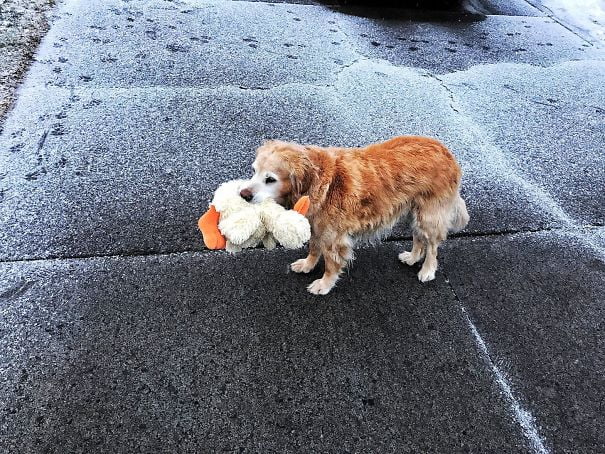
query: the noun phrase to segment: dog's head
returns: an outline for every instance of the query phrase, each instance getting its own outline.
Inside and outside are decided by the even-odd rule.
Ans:
[[[243,198],[250,202],[257,203],[269,198],[284,206],[291,206],[293,202],[297,200],[308,191],[313,179],[316,174],[316,170],[308,156],[305,147],[297,144],[278,141],[267,141],[257,149],[256,158],[252,166],[254,171],[253,177],[245,184],[240,193]]]

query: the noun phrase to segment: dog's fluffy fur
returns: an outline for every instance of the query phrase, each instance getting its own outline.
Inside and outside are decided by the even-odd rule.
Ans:
[[[465,203],[459,193],[461,170],[451,152],[437,140],[423,137],[403,136],[362,148],[325,148],[278,141],[267,141],[259,148],[253,166],[255,173],[245,190],[255,203],[269,197],[289,207],[304,194],[310,196],[311,206],[307,215],[312,227],[308,256],[293,263],[290,268],[295,272],[308,273],[313,269],[323,254],[325,265],[324,276],[309,285],[308,290],[315,294],[327,294],[333,287],[344,268],[353,257],[352,247],[356,238],[366,238],[386,232],[405,214],[411,214],[413,234],[412,251],[400,253],[399,259],[410,266],[424,259],[418,278],[424,282],[434,279],[437,266],[437,248],[450,231],[458,231],[465,227],[469,218]]]

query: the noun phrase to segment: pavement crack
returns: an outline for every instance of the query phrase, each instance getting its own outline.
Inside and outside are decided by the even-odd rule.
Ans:
[[[38,256],[19,258],[0,258],[0,264],[5,263],[35,262],[39,261],[62,260],[75,260],[105,258],[120,258],[143,257],[162,256],[184,254],[204,253],[217,254],[224,253],[224,251],[217,251],[204,248],[191,248],[189,249],[179,249],[163,251],[128,251],[108,253],[85,253],[68,255],[52,254],[45,256]],[[449,236],[448,238],[471,238],[494,237],[502,237],[519,234],[529,234],[551,232],[557,232],[573,234],[573,232],[563,227],[544,227],[546,228],[526,229],[515,229],[499,230],[480,232],[460,232]],[[382,243],[388,243],[406,241],[411,240],[411,236],[401,235],[382,240]],[[599,229],[605,227],[600,224],[583,225],[584,230]],[[265,249],[260,245],[251,249]],[[582,238],[580,233],[575,235]]]
[[[115,86],[111,86],[97,87],[93,89],[86,87],[78,87],[79,90],[83,92],[91,91],[96,93],[100,90],[110,91],[127,92],[151,90],[157,91],[162,90],[178,91],[181,90],[193,90],[201,92],[210,92],[224,90],[264,91],[269,91],[289,87],[305,87],[328,88],[333,88],[333,84],[317,82],[309,81],[311,82],[289,82],[266,86],[260,85],[225,84],[200,87],[172,87],[152,86],[141,86],[130,88]]]
[[[445,81],[436,75],[429,72],[425,73],[426,76],[438,81],[441,86],[448,94],[450,101],[449,105],[452,110],[457,113],[461,113],[460,112],[454,105],[456,104],[455,96],[453,91],[445,82]]]
[[[78,260],[97,259],[112,258],[116,259],[123,258],[150,257],[156,257],[174,255],[200,253],[211,253],[215,251],[203,248],[204,249],[190,249],[167,251],[160,252],[158,251],[138,251],[105,253],[86,253],[67,255],[51,254],[47,256],[39,256],[11,259],[0,259],[0,264],[7,263],[23,263],[34,262],[70,260]]]
[[[337,79],[339,78],[344,71],[361,62],[362,61],[370,61],[370,59],[366,57],[362,56],[356,58],[350,62],[342,65],[338,70],[333,73],[333,76]]]
[[[571,232],[568,228],[563,226],[559,227],[552,226],[550,227],[544,227],[511,229],[493,230],[469,232],[464,231],[455,233],[447,236],[451,239],[456,238],[473,238],[496,237],[503,237],[520,234],[528,234],[541,233],[556,232],[567,233]],[[384,242],[391,242],[408,241],[412,239],[412,235],[403,235],[399,236],[392,236],[382,241]],[[604,227],[600,224],[596,223],[582,226],[586,230],[594,229]]]
[[[270,90],[275,87],[271,87],[253,86],[244,86],[240,85],[239,88],[239,89],[244,90]]]
[[[550,232],[557,231],[565,231],[565,227],[536,227],[538,228],[515,229],[509,229],[497,230],[478,232],[466,232],[462,231],[449,236],[451,238],[482,237],[505,236],[513,235],[517,234],[538,233]]]
[[[242,85],[236,86],[232,86],[226,85],[227,86],[212,87],[214,89],[237,88],[241,90],[248,91],[269,91],[282,88],[289,87],[304,87],[327,88],[334,88],[333,84],[309,83],[302,83],[295,82],[291,83],[287,83],[271,86],[246,86]]]
[[[558,106],[544,102],[538,101],[533,99],[529,99],[530,102],[536,104],[546,106],[550,108],[558,109]]]
[[[335,18],[334,23],[335,26],[342,35],[344,35],[347,46],[354,54],[358,55],[358,59],[365,59],[369,60],[371,58],[366,55],[359,51],[359,50],[354,44],[355,41],[351,38],[347,32],[342,28],[338,18]]]

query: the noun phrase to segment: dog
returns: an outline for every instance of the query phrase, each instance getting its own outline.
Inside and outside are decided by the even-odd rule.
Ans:
[[[437,249],[449,232],[462,230],[468,223],[469,217],[464,200],[460,197],[461,170],[452,153],[440,142],[431,138],[415,136],[403,136],[359,148],[320,147],[274,140],[267,141],[258,148],[253,166],[254,176],[245,183],[239,194],[246,200],[257,204],[269,197],[289,209],[303,194],[310,197],[311,205],[307,214],[312,230],[308,256],[291,264],[291,270],[298,273],[310,273],[323,255],[325,266],[324,275],[308,285],[308,291],[317,295],[325,295],[334,287],[346,265],[353,260],[353,245],[357,240],[379,238],[388,232],[403,215],[410,215],[413,234],[413,249],[399,254],[399,260],[411,266],[425,258],[417,277],[423,282],[434,280],[438,265]]]

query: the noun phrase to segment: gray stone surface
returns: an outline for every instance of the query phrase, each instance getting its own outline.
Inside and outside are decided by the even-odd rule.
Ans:
[[[521,234],[509,237],[465,239],[450,241],[446,247],[442,263],[450,282],[484,339],[494,350],[492,359],[504,368],[511,383],[527,400],[553,452],[593,453],[605,451],[605,436],[602,429],[605,425],[605,349],[603,296],[605,292],[604,245],[590,247],[593,238],[602,238],[605,229],[600,228],[597,233],[587,233],[588,238],[562,233]]]
[[[488,16],[482,21],[445,21],[433,23],[392,20],[371,20],[353,17],[339,22],[341,29],[355,44],[357,50],[368,57],[383,59],[397,65],[420,67],[439,74],[462,70],[480,64],[512,62],[546,66],[562,61],[578,58],[589,58],[593,56],[603,56],[603,51],[595,48],[579,37],[562,27],[550,18],[540,17],[527,17]]]
[[[500,14],[526,14],[530,16],[489,16],[481,21],[464,14],[386,14],[375,9],[361,13],[320,6],[213,1],[65,1],[39,51],[0,138],[0,452],[208,452],[218,450],[238,452],[603,452],[604,361],[602,311],[605,235],[603,224],[604,52],[522,2],[496,2]],[[414,268],[403,267],[395,258],[406,230],[399,226],[384,246],[360,250],[354,267],[327,298],[314,298],[304,288],[315,277],[287,274],[287,264],[303,252],[254,250],[235,256],[204,250],[195,222],[219,182],[247,174],[257,144],[271,137],[329,145],[359,145],[400,134],[423,134],[440,138],[455,152],[464,170],[463,190],[472,218],[467,229],[444,245],[437,281],[422,286]]]
[[[250,251],[238,256],[212,253],[183,254],[166,256],[52,261],[5,264],[0,267],[2,308],[0,383],[0,447],[3,452],[270,452],[333,451],[435,452],[475,450],[509,452],[528,451],[482,358],[478,356],[457,303],[443,278],[427,286],[420,285],[413,271],[397,263],[397,244],[359,251],[357,265],[342,281],[342,290],[318,301],[303,287],[312,277],[286,274],[287,264],[298,256],[297,252]]]
[[[594,189],[605,186],[605,166],[603,162],[603,139],[605,135],[605,91],[603,87],[604,61],[579,61],[565,63],[546,68],[523,65],[504,65],[479,67],[469,71],[451,74],[444,78],[455,98],[457,107],[479,125],[502,154],[510,167],[527,183],[527,192],[531,191],[563,219],[570,218],[571,223],[604,225],[605,221],[605,192]],[[492,103],[497,99],[497,109]]]
[[[177,3],[159,0],[149,2],[131,1],[126,4],[116,0],[81,2],[68,0],[59,12],[61,18],[49,32],[40,49],[40,60],[31,75],[31,82],[57,86],[181,86],[202,85],[206,86],[237,85],[266,87],[289,82],[326,82],[330,76],[361,53],[372,58],[381,58],[396,64],[424,68],[440,73],[463,69],[480,63],[519,62],[544,65],[599,52],[549,18],[492,16],[480,21],[413,22],[405,19],[391,20],[360,17],[337,12],[323,6],[236,2],[195,2]]]
[[[378,20],[336,13],[324,7],[218,2],[178,4],[158,1],[145,3],[67,2],[59,11],[60,18],[47,36],[0,142],[0,162],[6,170],[0,185],[1,256],[6,259],[191,250],[202,248],[195,221],[219,181],[246,174],[255,147],[264,139],[275,137],[324,144],[359,145],[401,134],[424,134],[440,138],[458,155],[465,172],[463,189],[472,216],[468,232],[532,230],[566,225],[570,222],[602,223],[602,198],[592,196],[592,185],[603,180],[599,157],[602,132],[602,61],[553,64],[573,49],[579,57],[587,53],[576,48],[578,37],[542,18],[490,16],[486,21],[442,24]],[[510,46],[523,39],[544,41],[529,60],[553,65],[539,69],[527,64],[497,64],[437,75],[424,67],[438,72],[483,61],[527,61],[522,53],[503,50],[489,58],[479,57],[475,44],[489,39]],[[432,35],[430,43],[421,43],[432,56],[430,65],[422,53],[368,44],[373,35],[361,36],[363,27],[402,44],[423,34]],[[462,32],[475,42],[443,60],[441,41],[457,41]],[[510,38],[503,31],[504,23],[524,29]],[[403,57],[419,68],[393,66],[393,62],[405,64]],[[169,47],[187,41],[185,53]],[[407,236],[405,228],[398,227],[393,237]],[[573,168],[568,171],[567,152],[573,154]],[[566,78],[560,86],[551,78],[560,74]],[[584,70],[592,72],[593,80],[584,83]],[[540,29],[520,27],[527,20]]]
[[[602,223],[601,199],[593,197],[586,172],[594,173],[597,184],[603,179],[598,164],[603,92],[598,78],[603,62],[558,64],[544,69],[500,64],[437,76],[423,67],[439,72],[454,67],[494,60],[478,56],[475,44],[493,39],[511,47],[516,40],[541,40],[530,60],[540,64],[553,63],[576,48],[578,37],[542,18],[490,17],[485,21],[441,24],[376,20],[336,13],[322,7],[260,4],[191,2],[186,5],[159,1],[148,3],[66,2],[44,43],[1,141],[0,158],[8,170],[1,185],[2,256],[6,258],[190,250],[202,247],[194,223],[218,181],[245,173],[256,145],[264,138],[277,137],[324,144],[359,145],[405,133],[423,134],[439,137],[457,153],[465,171],[464,193],[472,216],[468,231],[475,232],[539,229],[568,223],[567,210],[584,223]],[[422,53],[366,43],[374,36],[361,36],[363,27],[399,43],[418,41],[419,34],[432,35],[432,41],[421,43],[432,56],[430,65]],[[578,158],[587,148],[589,159],[567,173],[565,155],[544,163],[545,151],[562,147]],[[574,85],[583,84],[583,69],[589,69],[595,76],[590,88],[583,89],[583,104],[575,98]],[[503,50],[493,58],[523,62],[525,53]],[[510,116],[514,109],[530,110],[543,117],[529,122],[530,115]],[[441,40],[460,50],[443,60]],[[503,39],[505,25],[522,27],[523,31]],[[565,85],[559,86],[548,78],[565,73]],[[461,32],[475,43],[469,47],[458,41]],[[421,68],[395,67],[392,62],[406,64],[402,58]],[[529,165],[518,157],[533,148]],[[546,29],[525,28],[527,19]],[[518,70],[531,75],[516,83]],[[559,123],[569,132],[562,142]],[[492,107],[497,98],[507,109]],[[407,235],[399,227],[394,236]],[[574,135],[578,128],[586,130],[581,136]]]
[[[605,48],[605,35],[602,31],[605,24],[605,2],[602,0],[595,0],[590,3],[580,2],[570,2],[562,0],[532,0],[532,3],[539,9],[549,16],[553,17],[564,26],[598,47]]]
[[[194,2],[178,3],[159,0],[122,2],[116,0],[83,2],[69,0],[59,12],[63,18],[50,30],[40,48],[40,60],[32,73],[31,82],[59,86],[175,86],[184,87],[233,85],[237,86],[264,87],[291,82],[299,83],[325,81],[344,64],[355,58],[354,50],[343,42],[345,37],[336,24],[337,14],[328,12],[326,7],[264,3],[232,2]]]
[[[486,139],[483,129],[450,106],[450,95],[441,82],[425,72],[362,59],[339,73],[330,86],[289,84],[269,90],[242,90],[237,88],[148,90],[140,88],[120,89],[54,89],[33,87],[22,95],[19,105],[5,126],[5,140],[0,160],[7,171],[2,182],[5,201],[1,206],[0,254],[7,259],[140,252],[160,252],[199,249],[203,246],[195,221],[204,210],[218,182],[248,173],[255,148],[264,139],[278,137],[310,143],[360,145],[400,134],[423,134],[438,137],[454,150],[465,170],[464,189],[472,219],[468,231],[524,230],[560,225],[562,221],[545,206],[540,195],[527,191],[526,176],[517,174],[518,166],[508,164],[506,155]],[[402,225],[393,233],[396,238],[406,234]],[[50,101],[43,105],[38,102],[43,95]]]

